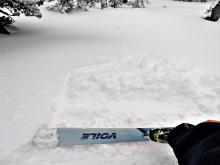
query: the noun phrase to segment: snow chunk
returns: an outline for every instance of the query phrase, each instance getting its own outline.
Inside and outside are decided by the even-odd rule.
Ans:
[[[37,146],[41,148],[49,148],[56,147],[58,145],[59,139],[58,141],[57,129],[43,128],[44,129],[40,129],[36,134],[33,139],[33,143]]]

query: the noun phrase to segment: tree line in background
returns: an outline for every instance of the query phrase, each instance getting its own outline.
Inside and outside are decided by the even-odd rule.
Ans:
[[[54,10],[59,11],[63,13],[69,13],[73,11],[75,9],[81,9],[86,11],[91,7],[97,6],[95,5],[97,4],[101,4],[101,9],[103,9],[109,7],[117,8],[122,6],[123,3],[131,6],[134,8],[144,8],[146,3],[148,3],[148,1],[146,0],[49,0],[51,3],[51,1],[55,1],[57,2],[53,5],[47,7],[49,11],[50,10]]]
[[[16,16],[20,16],[22,13],[26,16],[33,16],[39,18],[43,17],[39,9],[39,6],[43,5],[46,0],[4,0],[0,0],[0,33],[9,34],[8,30],[5,27],[10,25],[14,23],[14,19],[11,17]],[[133,7],[134,8],[144,8],[148,0],[47,0],[49,2],[54,2],[54,4],[47,7],[48,10],[55,10],[64,13],[69,13],[76,9],[85,10],[87,11],[90,7],[93,7],[97,5],[95,4],[100,4],[102,9],[109,7],[117,8],[122,6],[122,4],[125,4]],[[209,14],[205,19],[212,21],[218,21],[220,17],[220,0],[214,2],[213,4],[207,12]],[[201,1],[205,2],[207,0],[182,0],[185,1]]]

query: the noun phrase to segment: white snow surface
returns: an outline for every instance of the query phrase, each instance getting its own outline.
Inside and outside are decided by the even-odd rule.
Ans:
[[[97,165],[101,164],[154,165],[176,165],[177,162],[169,146],[150,142],[128,143],[104,145],[80,146],[48,148],[36,148],[31,140],[35,136],[39,136],[38,141],[42,146],[46,143],[56,145],[56,137],[50,136],[45,132],[35,135],[39,128],[46,127],[52,128],[57,127],[145,127],[174,126],[183,122],[189,122],[195,124],[208,119],[220,119],[220,67],[219,63],[220,57],[220,33],[219,22],[215,23],[204,20],[200,18],[208,7],[210,3],[185,3],[162,0],[154,0],[146,9],[135,9],[127,8],[102,10],[98,9],[92,9],[88,12],[75,12],[69,15],[49,12],[42,8],[44,17],[40,20],[29,18],[20,18],[12,35],[8,36],[0,35],[0,94],[1,98],[0,105],[0,141],[0,165],[55,165],[86,164]],[[40,141],[46,137],[48,141]]]
[[[218,77],[212,75],[208,75],[203,73],[187,63],[174,61],[164,56],[154,57],[136,55],[136,56],[128,57],[112,62],[99,65],[88,66],[72,70],[67,77],[64,88],[63,94],[57,103],[52,119],[49,124],[49,127],[122,127],[159,126],[163,126],[169,123],[173,125],[179,122],[190,121],[195,119],[204,115],[217,115],[220,111],[219,95],[220,87],[220,82]]]

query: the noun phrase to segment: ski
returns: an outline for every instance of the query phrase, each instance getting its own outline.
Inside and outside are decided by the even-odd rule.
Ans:
[[[125,142],[135,142],[148,141],[152,140],[153,141],[162,143],[166,143],[166,140],[161,140],[156,138],[168,132],[173,128],[48,128],[46,129],[40,129],[34,137],[33,140],[34,145],[38,146],[39,147],[47,147],[66,146],[79,145],[102,144],[116,143]]]

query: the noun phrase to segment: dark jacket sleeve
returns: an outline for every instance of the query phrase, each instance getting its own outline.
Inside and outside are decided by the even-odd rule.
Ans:
[[[168,137],[168,141],[171,147],[172,147],[180,165],[220,165],[220,123],[206,122],[194,126],[190,124],[182,124],[173,129]]]

